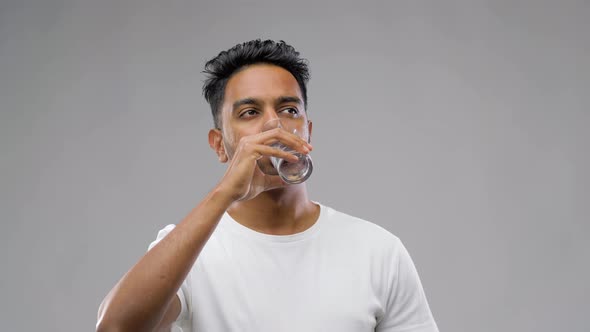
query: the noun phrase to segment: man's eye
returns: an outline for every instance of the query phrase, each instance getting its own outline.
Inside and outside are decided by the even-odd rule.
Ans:
[[[298,109],[291,107],[287,108],[286,108],[282,111],[287,111],[289,114],[294,115],[298,115],[299,113]]]
[[[258,112],[256,110],[252,109],[244,111],[240,114],[240,118],[244,117],[248,117],[256,115]]]

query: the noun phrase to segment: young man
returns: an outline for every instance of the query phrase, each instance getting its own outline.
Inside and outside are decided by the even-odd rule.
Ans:
[[[305,183],[287,185],[277,174],[269,160],[270,156],[296,161],[292,154],[269,146],[277,141],[303,154],[309,154],[312,123],[306,115],[308,71],[307,64],[292,47],[283,42],[255,40],[238,45],[220,54],[205,65],[205,72],[208,76],[203,92],[211,107],[216,128],[209,131],[209,143],[222,163],[229,163],[225,174],[215,187],[177,226],[169,225],[161,230],[147,252],[110,291],[100,306],[97,327],[101,331],[147,331],[168,330],[174,322],[186,331],[327,331],[350,332],[386,331],[391,332],[438,332],[413,261],[399,238],[377,225],[345,214],[309,199]],[[263,123],[278,118],[308,129],[307,140],[281,129],[262,131]]]

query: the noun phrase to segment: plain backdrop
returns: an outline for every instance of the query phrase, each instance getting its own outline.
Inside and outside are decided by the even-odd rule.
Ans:
[[[203,64],[224,49],[254,38],[282,39],[296,47],[311,64],[308,114],[313,121],[314,173],[308,182],[309,197],[336,209],[381,225],[404,240],[418,270],[440,331],[456,332],[485,331],[583,332],[589,330],[590,222],[590,6],[589,1],[303,1],[225,2],[133,0],[86,1],[82,0],[1,1],[0,8],[0,264],[0,320],[3,331],[93,331],[99,303],[112,286],[142,255],[163,225],[179,222],[217,182],[225,170],[207,144],[207,133],[212,124],[210,111],[201,94]]]

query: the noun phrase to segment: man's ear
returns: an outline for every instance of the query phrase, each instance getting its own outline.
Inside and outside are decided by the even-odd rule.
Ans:
[[[228,157],[225,151],[223,143],[223,135],[220,129],[214,128],[209,131],[208,135],[208,139],[210,147],[214,150],[217,155],[220,162],[225,164],[228,160]]]
[[[308,132],[309,130],[308,143],[312,144],[311,143],[312,132],[313,124],[311,120],[308,120]]]

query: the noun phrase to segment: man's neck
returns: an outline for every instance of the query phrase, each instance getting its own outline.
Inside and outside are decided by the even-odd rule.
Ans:
[[[305,184],[299,184],[283,188],[271,190],[263,192],[254,198],[247,201],[233,203],[227,211],[234,220],[247,227],[262,233],[277,235],[287,235],[301,232],[313,225],[319,216],[319,206],[308,200],[307,192]]]

